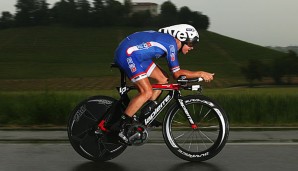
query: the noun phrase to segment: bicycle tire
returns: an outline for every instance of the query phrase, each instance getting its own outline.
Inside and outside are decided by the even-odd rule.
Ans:
[[[119,143],[116,135],[107,132],[99,134],[95,133],[98,128],[98,124],[107,116],[105,116],[108,110],[112,105],[112,104],[117,102],[117,100],[113,98],[106,96],[93,96],[79,103],[70,114],[70,115],[67,127],[69,141],[76,152],[86,159],[94,161],[105,161],[113,159],[119,155],[125,150],[127,146]]]
[[[182,159],[189,161],[204,161],[209,159],[213,157],[219,153],[225,145],[228,138],[229,132],[229,124],[228,119],[224,111],[216,102],[209,98],[205,96],[201,95],[190,95],[182,98],[196,126],[193,128],[189,122],[181,107],[176,103],[171,106],[167,112],[164,119],[163,126],[163,136],[167,146],[175,155]]]

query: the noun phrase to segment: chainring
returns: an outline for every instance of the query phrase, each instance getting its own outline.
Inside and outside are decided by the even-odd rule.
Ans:
[[[148,133],[147,128],[143,125],[139,123],[133,123],[130,127],[127,132],[127,137],[129,137],[128,140],[129,138],[129,143],[135,146],[139,146],[145,144],[147,142],[148,138]]]

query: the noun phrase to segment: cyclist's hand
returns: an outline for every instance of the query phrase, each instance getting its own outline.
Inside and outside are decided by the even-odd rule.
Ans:
[[[201,77],[206,81],[204,82],[209,82],[213,80],[214,73],[202,72],[201,73]]]

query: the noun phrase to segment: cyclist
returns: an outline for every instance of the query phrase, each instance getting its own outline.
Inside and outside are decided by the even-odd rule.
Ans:
[[[202,77],[207,82],[213,80],[214,73],[210,73],[202,71],[192,71],[181,69],[178,62],[177,53],[180,52],[187,54],[199,40],[199,34],[193,26],[186,24],[180,24],[159,29],[158,32],[154,31],[147,31],[137,32],[126,37],[119,45],[115,52],[115,62],[127,75],[137,88],[139,93],[132,99],[121,117],[119,124],[120,128],[119,137],[126,143],[128,143],[128,139],[126,132],[133,120],[133,117],[138,110],[149,100],[153,101],[157,99],[161,92],[160,90],[153,90],[148,77],[152,78],[159,84],[164,84],[168,83],[168,77],[162,69],[151,60],[155,58],[165,57],[169,68],[176,80],[179,76],[184,75],[188,78],[195,78]]]

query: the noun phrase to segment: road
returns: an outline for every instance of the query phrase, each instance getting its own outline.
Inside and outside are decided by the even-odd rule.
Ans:
[[[145,171],[230,171],[288,171],[297,170],[298,166],[298,143],[293,142],[281,143],[276,142],[272,143],[268,142],[262,143],[228,143],[218,155],[208,161],[200,163],[193,163],[184,161],[173,155],[164,143],[151,143],[138,147],[130,147],[122,154],[117,158],[105,163],[97,163],[91,162],[79,156],[68,143],[23,143],[11,142],[7,143],[3,142],[0,145],[0,171],[7,171],[81,171]]]

